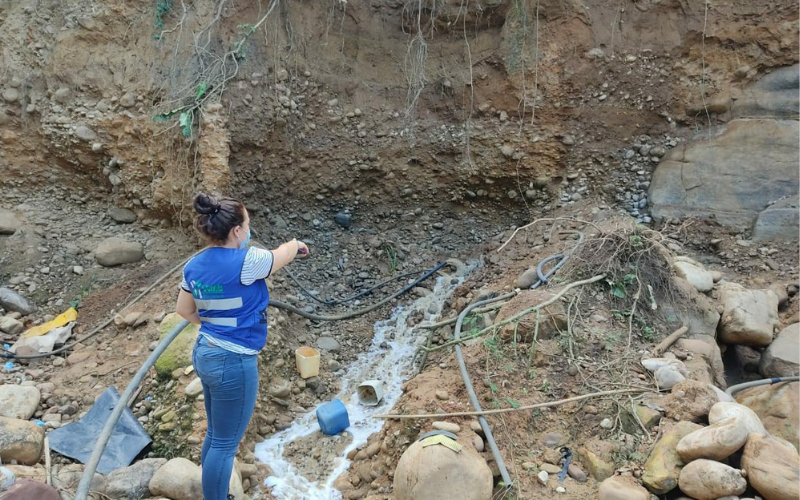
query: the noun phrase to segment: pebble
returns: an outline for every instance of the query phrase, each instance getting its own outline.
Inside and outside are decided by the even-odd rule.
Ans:
[[[454,433],[460,432],[460,426],[454,423],[442,421],[433,422],[432,427],[435,429],[442,430]]]
[[[77,275],[81,275],[84,273],[84,269],[83,266],[75,265],[77,266],[73,266],[72,271],[73,273]]]
[[[566,489],[564,487],[560,486],[556,488],[556,492],[561,493],[566,493]]]
[[[613,426],[613,422],[608,418],[606,418],[601,421],[600,426],[601,428],[606,429],[611,429]]]
[[[436,398],[440,400],[446,400],[450,397],[449,396],[447,392],[443,390],[436,390],[435,393]]]
[[[541,484],[546,486],[549,478],[549,473],[543,470],[537,474],[537,478],[538,480]]]
[[[352,218],[350,214],[344,213],[337,213],[334,217],[334,222],[341,227],[346,229],[350,227],[352,222]]]
[[[586,473],[581,470],[578,466],[574,464],[570,464],[568,468],[568,475],[580,483],[585,483],[588,479]]]

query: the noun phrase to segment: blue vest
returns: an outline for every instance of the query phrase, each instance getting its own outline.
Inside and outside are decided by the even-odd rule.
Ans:
[[[213,247],[201,253],[190,261],[184,268],[184,276],[194,298],[202,324],[201,330],[221,340],[226,340],[250,349],[259,350],[265,345],[267,336],[267,318],[266,309],[270,300],[269,292],[264,279],[257,280],[251,285],[246,286],[241,283],[241,273],[247,250]]]

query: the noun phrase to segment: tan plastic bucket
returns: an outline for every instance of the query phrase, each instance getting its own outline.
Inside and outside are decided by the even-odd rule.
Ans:
[[[319,376],[320,354],[316,349],[309,347],[300,347],[295,351],[296,357],[296,364],[297,370],[303,379]]]

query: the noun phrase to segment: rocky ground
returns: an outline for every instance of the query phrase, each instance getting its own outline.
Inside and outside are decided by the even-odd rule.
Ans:
[[[519,288],[525,290],[501,307],[468,318],[464,330],[478,332],[552,297],[563,284],[604,272],[612,277],[572,290],[541,313],[539,329],[532,315],[463,346],[466,363],[484,409],[513,408],[609,389],[642,388],[637,392],[488,417],[515,488],[506,493],[483,433],[472,417],[390,421],[350,456],[351,467],[334,483],[346,498],[441,498],[439,477],[421,477],[412,492],[402,478],[439,467],[472,471],[448,489],[448,497],[577,498],[797,498],[798,383],[751,389],[730,402],[718,391],[742,381],[797,373],[798,274],[797,145],[797,4],[775,0],[767,8],[729,1],[690,5],[673,2],[462,2],[293,4],[286,2],[112,2],[39,0],[0,5],[0,310],[0,343],[10,348],[24,332],[74,307],[78,312],[69,343],[111,320],[94,336],[57,355],[31,361],[6,359],[0,373],[0,457],[2,474],[34,479],[32,498],[48,498],[44,481],[71,499],[83,465],[44,448],[46,434],[82,418],[108,386],[124,387],[170,325],[179,276],[173,273],[129,307],[125,306],[202,245],[190,227],[189,198],[199,189],[230,193],[246,201],[256,238],[270,247],[297,236],[311,246],[313,258],[291,265],[292,276],[320,298],[351,296],[389,277],[425,270],[451,257],[479,264],[443,304],[442,319],[454,317],[471,302]],[[232,485],[236,498],[272,498],[263,481],[271,472],[254,456],[254,446],[339,392],[344,371],[371,345],[374,323],[431,291],[429,281],[367,315],[340,322],[315,322],[272,308],[269,345],[261,355],[261,390],[256,411],[239,453]],[[154,440],[132,466],[95,478],[95,498],[199,498],[199,451],[205,430],[204,408],[189,358],[190,330],[161,359],[131,403],[132,412]],[[471,410],[451,347],[431,352],[421,373],[406,382],[396,413],[434,413]],[[314,314],[334,314],[369,305],[413,276],[348,305],[329,307],[308,299],[286,272],[269,279],[272,296]],[[293,464],[313,476],[330,468],[343,443],[314,434],[289,449]],[[529,292],[535,265],[547,256],[576,249],[575,230],[587,238],[545,288]],[[413,442],[431,428],[450,429],[466,449],[456,462]],[[309,344],[323,351],[320,376],[302,380],[294,367],[294,349]],[[452,340],[452,327],[424,329],[422,313],[407,318],[420,340],[437,347]],[[654,346],[683,324],[689,331],[662,353]],[[238,70],[222,83],[213,73],[223,57]],[[425,42],[424,76],[412,71],[421,39]],[[559,482],[563,446],[572,453],[568,477]],[[538,218],[540,222],[514,236],[512,231]],[[20,346],[17,354],[33,354],[36,347]],[[189,128],[178,117],[191,108]],[[762,456],[777,457],[767,468]]]

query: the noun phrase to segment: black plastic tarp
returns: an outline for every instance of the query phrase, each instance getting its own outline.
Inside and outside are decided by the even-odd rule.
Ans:
[[[115,405],[120,403],[120,394],[113,386],[106,389],[85,416],[76,422],[65,425],[50,432],[48,436],[51,449],[63,455],[85,463],[89,460],[95,444],[103,428]],[[117,469],[128,466],[134,459],[152,440],[130,409],[126,407],[121,416],[101,457],[97,470],[100,474],[107,474]]]

